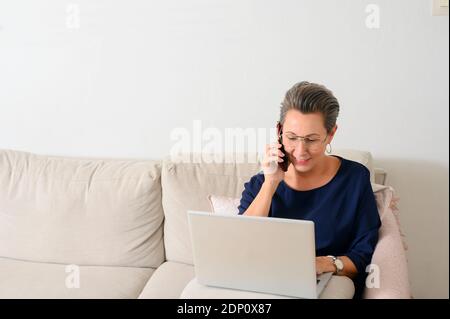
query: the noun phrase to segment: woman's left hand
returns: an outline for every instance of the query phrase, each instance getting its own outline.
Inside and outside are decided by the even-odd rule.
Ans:
[[[316,273],[317,275],[321,275],[323,273],[329,272],[333,272],[333,274],[336,270],[331,258],[330,257],[322,256],[318,256],[320,257],[316,257]]]

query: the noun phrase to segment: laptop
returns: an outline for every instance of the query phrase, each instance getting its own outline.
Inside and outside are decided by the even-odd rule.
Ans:
[[[317,298],[332,276],[332,272],[316,276],[315,265],[315,248],[314,225],[313,221],[236,215],[225,215],[189,210],[188,217],[193,253],[195,272],[198,282],[203,285],[235,289],[302,298]]]

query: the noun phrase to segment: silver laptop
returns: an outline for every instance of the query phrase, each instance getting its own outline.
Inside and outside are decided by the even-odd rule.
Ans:
[[[301,220],[235,215],[220,215],[207,212],[193,211],[189,210],[188,216],[196,276],[199,283],[206,285],[220,287],[302,298],[317,298],[331,277],[333,273],[325,273],[317,278],[315,268],[315,247],[314,222]]]

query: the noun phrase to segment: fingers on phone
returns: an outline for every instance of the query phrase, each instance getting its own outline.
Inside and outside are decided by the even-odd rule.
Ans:
[[[267,144],[266,147],[266,154],[269,158],[268,157],[268,161],[277,162],[283,162],[285,161],[281,158],[285,157],[285,155],[280,149],[280,148],[282,145],[278,143],[279,144]]]
[[[285,161],[281,158],[277,156],[270,156],[266,159],[265,163],[268,164],[275,162],[283,162]]]
[[[278,156],[271,156],[271,161],[276,162],[283,162],[284,160]]]
[[[273,148],[281,148],[282,144],[281,144],[277,142],[278,143],[270,144],[266,144],[266,150]]]
[[[270,154],[271,156],[284,157],[285,155],[282,151],[278,150],[272,150],[272,152]]]
[[[280,149],[272,148],[267,151],[267,155],[272,156],[276,156],[285,157],[285,153],[283,153]]]
[[[281,151],[280,147],[276,147],[274,150],[276,155],[277,153],[278,155],[279,156],[284,157],[285,155],[286,154],[282,151]],[[281,145],[280,143],[279,145]]]

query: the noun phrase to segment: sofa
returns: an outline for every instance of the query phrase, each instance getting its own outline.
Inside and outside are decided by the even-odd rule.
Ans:
[[[195,274],[186,211],[190,210],[211,211],[218,209],[210,199],[219,198],[239,199],[244,183],[260,170],[260,156],[256,154],[185,154],[179,157],[172,156],[157,160],[90,158],[81,158],[41,155],[15,150],[0,150],[0,298],[189,298],[184,289],[195,280]],[[364,164],[370,170],[372,184],[382,216],[382,224],[379,241],[372,262],[379,266],[379,287],[366,288],[364,298],[410,298],[410,292],[404,238],[401,234],[395,193],[392,187],[384,185],[387,173],[374,167],[370,152],[340,149],[332,153]]]

